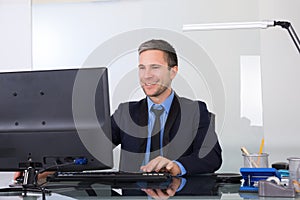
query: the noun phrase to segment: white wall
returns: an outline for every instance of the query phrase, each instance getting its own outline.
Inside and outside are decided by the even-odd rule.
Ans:
[[[286,157],[296,156],[300,157],[299,144],[300,135],[299,126],[300,120],[299,116],[300,110],[300,97],[299,88],[300,82],[299,78],[300,70],[300,56],[291,38],[285,29],[277,28],[262,31],[261,36],[262,40],[261,45],[262,68],[263,84],[264,123],[264,130],[266,141],[266,150],[271,153],[270,158],[272,162],[281,161],[286,161]],[[277,0],[269,0],[265,1],[260,1],[260,17],[264,19],[285,20],[291,22],[299,37],[300,33],[300,16],[299,12],[300,2],[296,0],[287,1]]]
[[[25,70],[31,69],[31,30],[31,0],[0,0],[0,29],[1,27],[0,36],[0,71],[4,71]]]
[[[31,64],[31,0],[0,0],[0,45],[0,72],[8,71],[23,70],[30,70],[32,65]],[[13,173],[9,172],[1,172],[0,177],[0,187],[4,186],[5,187],[12,183]]]
[[[125,1],[113,1],[93,3],[55,4],[39,4],[33,6],[33,59],[34,69],[80,66],[84,64],[109,66],[110,72],[110,85],[112,112],[120,102],[142,97],[143,93],[139,89],[136,75],[137,55],[135,51],[139,43],[149,38],[161,37],[170,41],[178,51],[180,57],[179,76],[174,83],[174,87],[179,94],[207,102],[209,109],[217,115],[217,129],[224,151],[224,158],[223,171],[238,171],[242,163],[240,148],[241,145],[249,147],[250,150],[257,149],[263,134],[262,127],[251,127],[240,116],[240,55],[260,55],[260,31],[254,31],[200,32],[182,33],[182,24],[215,22],[259,20],[259,10],[258,1],[242,1],[232,0],[224,2],[217,1],[179,0],[139,0],[127,0]],[[247,136],[247,142],[243,138]]]
[[[299,70],[299,56],[287,33],[279,28],[260,31],[256,30],[246,30],[202,32],[189,32],[183,33],[181,29],[183,24],[192,23],[226,22],[231,21],[254,21],[266,19],[290,20],[300,35],[300,28],[299,15],[296,10],[300,7],[297,0],[287,2],[283,0],[254,1],[250,0],[207,1],[191,0],[125,0],[90,3],[37,4],[32,7],[33,21],[33,69],[65,68],[87,64],[108,66],[110,70],[110,76],[112,112],[121,101],[139,98],[143,95],[139,88],[136,79],[136,73],[137,55],[135,51],[139,42],[149,37],[162,37],[171,41],[178,50],[180,57],[180,75],[174,84],[175,88],[182,95],[203,100],[208,104],[209,109],[217,115],[217,130],[223,149],[224,162],[221,171],[230,171],[237,172],[242,165],[241,146],[245,146],[252,152],[258,151],[261,139],[265,137],[265,149],[270,155],[270,163],[277,161],[285,161],[288,156],[296,155],[297,142],[299,138],[298,133],[299,94],[297,88],[299,81],[297,77]],[[241,56],[254,56],[260,57],[262,78],[262,102],[263,126],[253,126],[249,120],[241,117],[241,92],[248,93],[241,88],[241,77],[240,68]],[[182,83],[189,87],[186,91],[181,85]],[[125,81],[130,85],[128,90],[124,85]]]

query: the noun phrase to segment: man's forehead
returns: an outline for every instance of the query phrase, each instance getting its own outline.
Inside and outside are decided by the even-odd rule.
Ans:
[[[149,50],[142,52],[139,56],[139,61],[156,61],[165,62],[167,61],[166,57],[165,52],[164,52],[160,50]],[[154,63],[155,65],[155,62]]]

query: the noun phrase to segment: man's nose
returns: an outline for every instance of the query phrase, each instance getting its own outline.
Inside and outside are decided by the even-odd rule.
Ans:
[[[144,77],[147,78],[152,77],[153,73],[152,75],[152,69],[150,67],[145,69]]]

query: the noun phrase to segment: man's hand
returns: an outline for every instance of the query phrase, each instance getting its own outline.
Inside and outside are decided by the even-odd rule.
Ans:
[[[13,181],[14,180],[15,180],[20,177],[23,176],[23,172],[18,172],[20,171],[14,173]]]
[[[160,156],[159,156],[149,162],[147,165],[141,167],[140,169],[145,172],[150,172],[154,171],[159,172],[169,172],[172,176],[176,176],[182,173],[178,165],[174,162],[164,157]]]
[[[38,180],[45,179],[47,178],[47,176],[52,174],[56,172],[47,171],[45,172],[44,172],[40,174],[38,174]],[[18,172],[20,171],[14,173],[13,181],[14,180],[15,180],[20,177],[23,176],[24,172]]]

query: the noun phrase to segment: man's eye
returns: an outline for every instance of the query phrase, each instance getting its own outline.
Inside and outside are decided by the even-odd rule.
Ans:
[[[162,66],[158,65],[154,65],[150,67],[153,69],[158,69]]]

